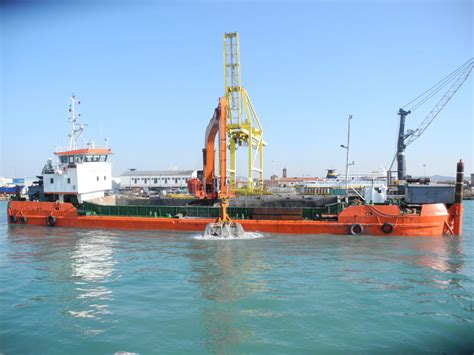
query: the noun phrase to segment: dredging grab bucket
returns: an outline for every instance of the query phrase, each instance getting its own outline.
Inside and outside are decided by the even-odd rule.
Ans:
[[[216,222],[212,223],[208,223],[205,230],[204,235],[206,237],[233,238],[237,237],[241,237],[245,235],[245,231],[240,223],[232,222]]]

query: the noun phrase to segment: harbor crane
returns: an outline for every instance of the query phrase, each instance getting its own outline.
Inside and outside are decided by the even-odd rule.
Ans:
[[[397,176],[398,180],[404,180],[406,177],[406,169],[405,148],[416,140],[424,133],[441,111],[469,77],[474,67],[474,58],[470,58],[468,61],[449,74],[427,90],[398,110],[398,114],[400,117],[400,121],[396,155],[393,159],[388,172],[390,172],[396,159],[397,161]],[[441,98],[431,110],[425,118],[415,130],[407,130],[405,133],[405,125],[406,117],[417,109],[448,85],[450,85],[448,89]]]
[[[224,33],[224,72],[225,96],[228,104],[227,109],[227,132],[229,139],[230,163],[229,173],[231,189],[236,189],[236,151],[239,146],[247,147],[247,185],[246,190],[250,192],[254,192],[254,173],[257,173],[258,179],[258,184],[257,191],[263,192],[263,150],[266,143],[263,139],[263,128],[248,94],[241,82],[240,48],[238,32]]]

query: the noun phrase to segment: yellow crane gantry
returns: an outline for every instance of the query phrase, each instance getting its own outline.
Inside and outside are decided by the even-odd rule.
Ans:
[[[241,76],[239,36],[237,32],[224,33],[224,70],[225,96],[228,104],[227,111],[227,133],[229,138],[230,164],[229,170],[230,184],[231,188],[235,189],[236,185],[236,152],[237,148],[243,146],[248,148],[248,169],[247,192],[254,192],[253,172],[258,173],[258,180],[257,191],[263,191],[263,148],[266,144],[263,139],[263,129],[256,112],[246,90],[241,86]]]

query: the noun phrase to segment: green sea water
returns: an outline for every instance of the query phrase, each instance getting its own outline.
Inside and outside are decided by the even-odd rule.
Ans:
[[[109,231],[8,225],[6,221],[6,203],[0,201],[0,354],[112,354],[124,352],[145,354],[188,353],[322,354],[327,353],[424,353],[473,354],[474,347],[474,201],[465,201],[464,238],[434,238],[269,235],[243,240],[204,240],[193,233]]]

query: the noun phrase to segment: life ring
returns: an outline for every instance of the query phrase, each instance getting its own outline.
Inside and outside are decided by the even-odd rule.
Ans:
[[[21,216],[19,219],[20,223],[22,224],[26,224],[27,222],[27,217],[25,216]]]
[[[386,222],[381,226],[382,231],[386,234],[390,234],[394,229],[394,225],[390,223]]]
[[[361,224],[355,223],[350,226],[350,234],[353,235],[359,235],[363,234],[364,230],[363,226]]]
[[[53,226],[54,226],[56,222],[56,218],[54,216],[50,215],[46,218],[47,225],[52,227]]]
[[[17,222],[17,217],[14,215],[10,215],[9,220],[10,218],[10,223],[14,223],[13,224]]]

